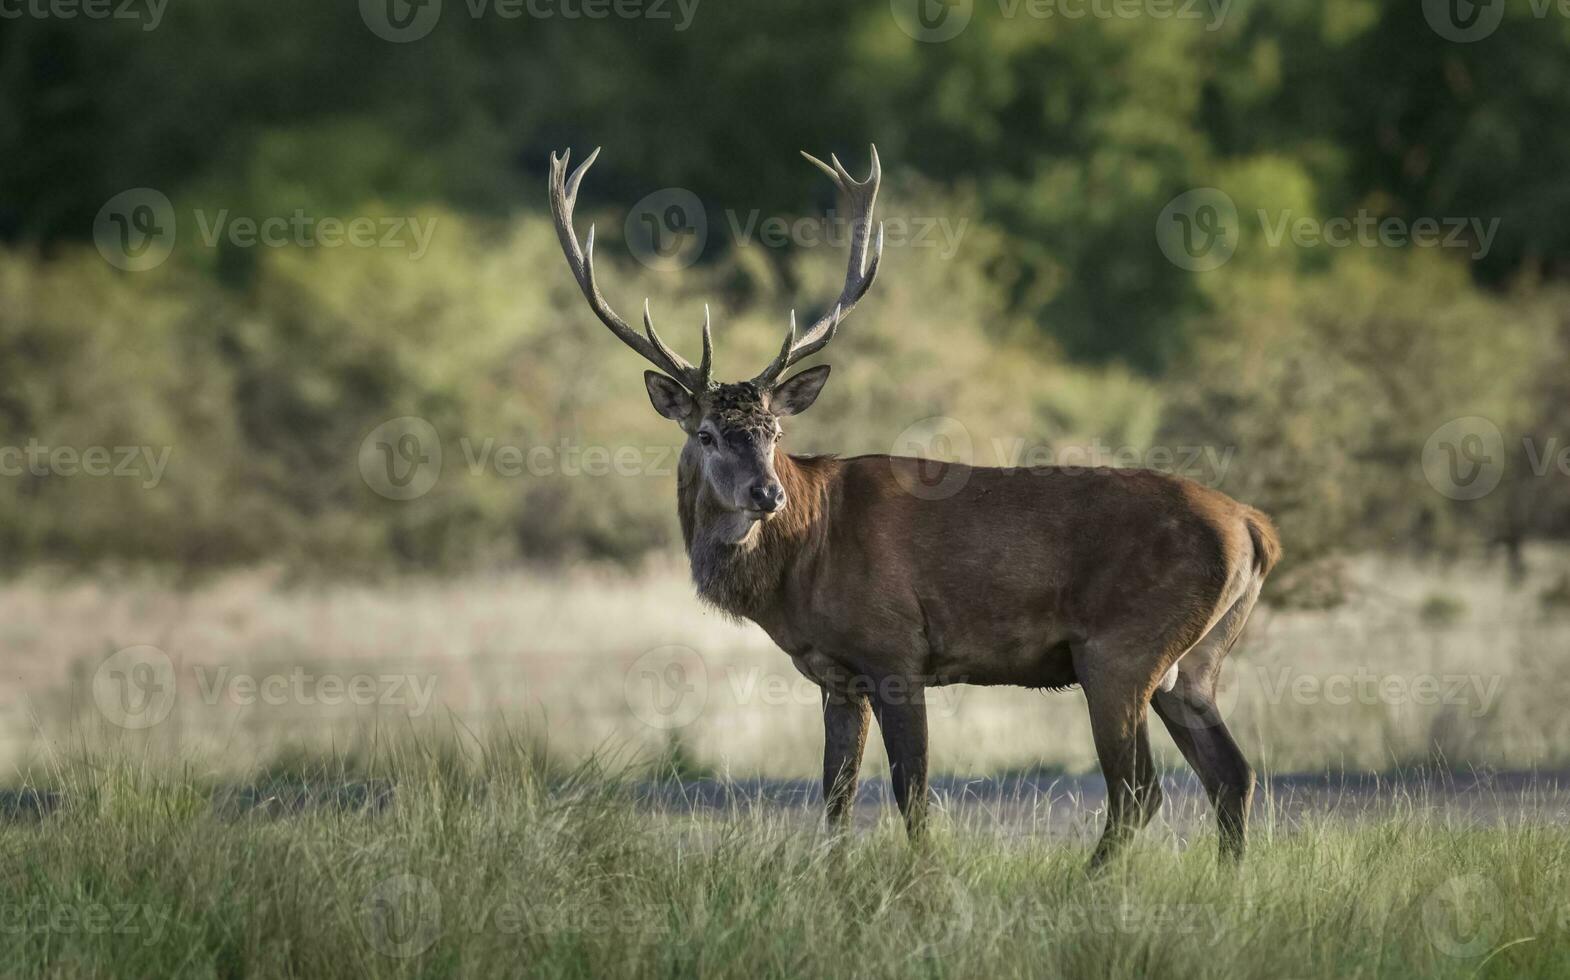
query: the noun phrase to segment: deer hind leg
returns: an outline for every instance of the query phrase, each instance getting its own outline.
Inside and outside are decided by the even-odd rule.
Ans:
[[[824,687],[822,696],[825,730],[823,784],[827,822],[831,830],[844,830],[854,803],[871,716],[870,704],[865,696],[834,693]]]
[[[1216,701],[1216,688],[1222,663],[1239,636],[1258,596],[1261,582],[1256,578],[1223,616],[1181,659],[1175,687],[1157,692],[1152,703],[1177,746],[1200,779],[1216,812],[1223,860],[1240,860],[1246,847],[1247,825],[1256,776],[1226,725]]]
[[[1090,663],[1091,656],[1076,658],[1087,662],[1076,666],[1087,699],[1095,744],[1107,789],[1107,815],[1105,828],[1090,861],[1091,871],[1101,866],[1157,814],[1163,799],[1149,745],[1147,723],[1151,678],[1117,669],[1102,655],[1093,658],[1100,663]]]

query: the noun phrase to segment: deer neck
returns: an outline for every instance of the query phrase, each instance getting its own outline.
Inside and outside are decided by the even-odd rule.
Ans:
[[[819,546],[825,530],[829,479],[838,462],[830,457],[794,457],[776,450],[775,470],[787,494],[787,508],[769,521],[750,522],[718,503],[700,476],[696,450],[689,447],[682,452],[678,475],[678,512],[694,581],[700,598],[731,616],[758,621],[778,613],[786,574],[809,558]]]

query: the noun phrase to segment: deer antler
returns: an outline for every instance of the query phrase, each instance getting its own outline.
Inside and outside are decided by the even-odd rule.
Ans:
[[[876,147],[872,145],[870,174],[864,181],[855,181],[835,156],[831,154],[831,166],[803,151],[802,156],[827,174],[850,203],[852,218],[849,258],[846,279],[841,295],[832,310],[814,323],[799,338],[793,311],[790,327],[780,353],[753,382],[763,387],[774,385],[789,367],[822,349],[833,337],[843,317],[849,313],[870,288],[877,274],[883,246],[883,227],[879,224],[870,264],[866,256],[873,211],[881,177],[881,169]]]
[[[603,323],[623,342],[693,393],[701,392],[709,386],[712,370],[712,344],[707,306],[703,328],[703,355],[697,368],[667,347],[655,330],[647,299],[644,305],[643,320],[646,336],[641,336],[609,306],[598,288],[593,267],[594,229],[592,225],[581,249],[572,224],[576,196],[581,180],[600,152],[597,147],[568,177],[567,172],[570,149],[563,152],[559,159],[554,152],[550,155],[549,191],[553,218],[560,242],[574,276],[591,308]]]

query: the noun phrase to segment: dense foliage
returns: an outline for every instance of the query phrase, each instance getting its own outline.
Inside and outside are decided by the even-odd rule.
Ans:
[[[1342,0],[1123,5],[1135,15],[1062,15],[1114,5],[977,2],[952,40],[918,41],[898,3],[632,4],[650,16],[575,17],[582,5],[449,0],[428,35],[393,44],[376,27],[378,3],[216,0],[200,4],[114,6],[141,18],[29,15],[0,21],[0,445],[170,449],[158,481],[62,478],[61,466],[0,476],[0,538],[8,561],[144,559],[200,566],[271,558],[352,566],[641,555],[672,541],[669,470],[577,477],[565,473],[563,444],[653,455],[676,435],[645,408],[635,363],[579,307],[542,211],[546,151],[605,144],[582,209],[599,217],[607,290],[629,316],[645,291],[678,343],[691,345],[701,302],[715,304],[722,372],[754,371],[793,304],[812,314],[833,294],[840,252],[790,235],[771,241],[752,220],[819,215],[833,200],[796,149],[837,150],[858,171],[875,139],[889,168],[883,215],[954,231],[952,246],[892,245],[883,282],[834,349],[835,383],[792,441],[818,450],[889,451],[918,419],[948,415],[968,429],[974,461],[998,464],[1002,445],[1206,446],[1236,456],[1219,483],[1280,515],[1293,556],[1371,545],[1430,546],[1564,534],[1565,354],[1570,350],[1570,304],[1558,288],[1570,258],[1563,179],[1570,152],[1570,23],[1553,5],[1511,4],[1485,39],[1458,44],[1427,4]],[[379,498],[355,470],[363,439],[382,421],[409,414],[429,420],[444,440],[445,476],[415,501]],[[1479,500],[1452,500],[1425,483],[1421,457],[1431,434],[1456,416],[1484,416],[1499,428],[1510,460],[1501,489]],[[690,190],[707,215],[708,244],[690,268],[645,270],[626,260],[625,209],[656,190]],[[136,187],[167,195],[181,228],[172,259],[147,272],[121,272],[94,254],[105,203]],[[320,248],[320,225],[268,248],[216,227],[229,220],[300,216],[435,221],[428,249]],[[1236,254],[1218,269],[1194,272],[1157,240],[1164,207],[1194,188],[1217,188],[1236,209]],[[486,438],[524,453],[521,473],[473,462]],[[1406,230],[1330,244],[1334,219]],[[1450,247],[1413,245],[1426,218]],[[1305,219],[1320,237],[1285,233]]]

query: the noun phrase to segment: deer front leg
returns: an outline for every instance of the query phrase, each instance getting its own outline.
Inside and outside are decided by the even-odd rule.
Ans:
[[[827,822],[830,829],[837,832],[844,829],[854,803],[871,715],[868,699],[863,695],[837,694],[824,687],[822,694],[823,714],[825,729],[823,783]]]
[[[917,684],[896,679],[886,679],[874,686],[871,702],[872,711],[876,715],[891,768],[891,779],[896,800],[912,840],[920,840],[925,830],[928,802],[927,766],[928,758],[926,708],[923,689]]]

